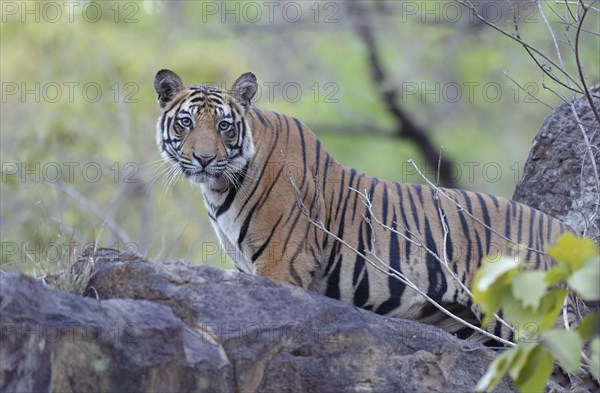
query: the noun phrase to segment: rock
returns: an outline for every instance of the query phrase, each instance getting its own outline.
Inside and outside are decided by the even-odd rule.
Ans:
[[[383,317],[310,292],[301,288],[274,282],[265,278],[203,266],[191,266],[181,262],[156,263],[112,250],[100,249],[94,255],[88,251],[80,263],[94,263],[94,271],[86,292],[100,300],[57,292],[26,276],[8,273],[0,274],[1,346],[0,391],[102,391],[335,392],[413,392],[472,391],[496,353],[484,347],[475,348],[434,327],[411,321]],[[502,391],[513,391],[508,383],[504,382],[497,388]]]
[[[230,391],[234,390],[233,369],[220,346],[203,339],[176,317],[168,306],[144,300],[96,300],[52,290],[28,276],[9,273],[0,273],[0,324],[1,328],[0,367],[0,392],[36,392],[40,391],[71,392],[111,391],[116,392],[153,391],[192,391],[204,387],[206,391]]]
[[[598,174],[592,170],[592,164],[582,132],[569,104],[565,103],[548,115],[533,142],[533,147],[524,168],[523,177],[517,185],[513,199],[560,219],[582,234],[586,229],[586,235],[600,245],[600,211],[597,212],[600,192]],[[600,126],[586,98],[582,97],[573,102],[580,121],[583,124],[593,152],[596,166],[600,172]],[[600,84],[590,89],[593,95],[600,97]],[[596,107],[600,112],[600,98],[593,98]]]

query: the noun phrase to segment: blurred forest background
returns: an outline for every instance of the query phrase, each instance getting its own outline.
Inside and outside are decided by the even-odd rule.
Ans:
[[[1,267],[38,275],[54,268],[90,243],[135,251],[151,258],[184,258],[195,264],[208,263],[221,267],[233,266],[220,251],[204,209],[200,190],[182,179],[168,188],[163,179],[157,179],[159,154],[155,144],[155,124],[159,111],[151,81],[160,68],[174,69],[188,84],[213,83],[226,88],[243,72],[254,71],[262,88],[254,104],[299,118],[312,128],[332,155],[342,163],[375,176],[404,182],[424,183],[407,159],[412,159],[434,180],[437,174],[432,159],[443,145],[443,157],[452,167],[448,185],[510,197],[521,174],[533,138],[550,110],[562,101],[541,84],[551,85],[522,47],[475,19],[466,8],[449,1],[338,2],[334,1],[146,1],[2,2],[0,39],[2,91],[0,141],[2,166],[0,227],[2,244]],[[540,49],[553,53],[554,46],[545,21],[564,33],[564,27],[545,1],[512,1],[519,16],[519,34]],[[600,81],[600,44],[596,34],[583,33],[579,46],[591,85]],[[513,16],[508,1],[473,2],[493,23],[512,31]],[[599,31],[599,12],[593,12],[585,23],[591,31]],[[573,55],[564,55],[565,66],[576,74]],[[565,13],[569,4],[552,1],[553,9]],[[521,90],[510,78],[522,85],[532,96]]]

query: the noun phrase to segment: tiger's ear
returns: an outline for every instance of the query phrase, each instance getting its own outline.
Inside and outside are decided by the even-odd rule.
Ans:
[[[255,95],[258,88],[256,76],[252,72],[248,72],[241,75],[234,83],[231,90],[234,96],[246,109],[250,106],[251,100]]]
[[[153,83],[155,90],[158,94],[158,102],[160,107],[163,108],[174,99],[176,95],[184,89],[184,85],[180,77],[172,71],[165,69],[161,69],[156,75]]]

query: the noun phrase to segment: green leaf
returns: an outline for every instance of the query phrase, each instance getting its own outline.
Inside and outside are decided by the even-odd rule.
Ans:
[[[513,380],[517,379],[521,371],[526,364],[534,348],[540,344],[528,343],[525,342],[518,345],[516,348],[518,348],[517,352],[512,362],[509,372],[509,374]]]
[[[571,232],[567,232],[559,237],[553,246],[548,247],[548,252],[551,256],[553,258],[559,262],[567,265],[572,269],[578,269],[584,262],[590,258],[599,256],[600,252],[597,245],[590,239],[586,238],[580,238]]]
[[[505,317],[515,327],[515,342],[524,339],[536,339],[542,319],[542,315],[539,311],[533,312],[525,308],[519,300],[515,299],[511,292],[506,292],[501,300],[503,313]]]
[[[590,372],[597,380],[600,379],[600,337],[595,337],[590,344]]]
[[[582,339],[586,340],[597,334],[600,334],[600,312],[591,312],[586,314],[580,323],[576,330]]]
[[[500,355],[491,363],[486,372],[480,379],[476,387],[476,391],[488,391],[493,389],[502,379],[509,369],[512,362],[517,353],[519,347],[513,347]]]
[[[490,260],[484,259],[482,263],[482,267],[476,272],[472,285],[473,301],[481,306],[484,316],[482,324],[485,328],[493,316],[493,315],[500,307],[501,300],[504,293],[510,289],[510,285],[519,265],[510,257],[502,257],[500,260],[492,262]]]
[[[556,288],[543,296],[538,309],[533,311],[529,308],[525,308],[519,300],[515,299],[511,292],[505,292],[501,300],[504,314],[508,320],[512,323],[515,328],[515,340],[518,341],[524,338],[529,340],[536,339],[540,332],[546,330],[552,326],[556,320],[562,307],[567,290],[560,288]]]
[[[565,297],[568,293],[568,290],[563,288],[557,288],[547,293],[544,297],[543,297],[539,311],[543,312],[543,318],[540,327],[540,331],[544,331],[553,326],[561,312]]]
[[[549,377],[553,369],[553,359],[551,353],[541,345],[537,345],[532,351],[527,362],[521,371],[518,378],[514,382],[515,386],[522,392],[543,392],[546,386]]]
[[[514,258],[507,256],[502,256],[498,261],[492,261],[487,258],[483,260],[481,268],[477,271],[476,278],[473,285],[476,290],[480,292],[484,292],[496,282],[502,276],[507,272],[519,268],[519,263],[514,260]]]
[[[501,374],[500,369],[502,368],[506,361],[502,356],[499,356],[491,363],[486,372],[479,380],[476,387],[476,391],[481,392],[492,390],[502,378],[503,374]]]
[[[478,293],[476,302],[481,305],[482,310],[484,314],[484,317],[482,321],[482,326],[486,327],[491,319],[493,318],[494,314],[499,308],[505,292],[510,292],[509,284],[505,284],[504,280],[500,280],[495,283],[484,293]],[[473,293],[473,298],[476,299],[475,293]],[[511,274],[509,272],[505,274]]]
[[[587,260],[579,269],[575,271],[567,281],[570,288],[580,295],[583,300],[590,301],[596,301],[600,300],[600,258],[594,257]]]
[[[535,310],[537,310],[539,306],[541,298],[546,293],[546,285],[544,281],[546,273],[542,271],[524,271],[518,273],[514,278],[512,284],[512,293],[515,298],[521,301],[524,307],[531,307]]]
[[[568,278],[571,272],[566,265],[562,264],[558,264],[550,268],[546,272],[545,280],[547,284],[552,285],[560,281],[564,281]]]
[[[550,350],[553,356],[565,371],[569,372],[573,372],[579,369],[580,365],[580,353],[583,348],[583,341],[577,332],[571,330],[557,329],[552,329],[542,333],[542,339],[546,348]]]

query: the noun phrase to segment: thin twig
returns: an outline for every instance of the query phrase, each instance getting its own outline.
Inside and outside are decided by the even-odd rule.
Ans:
[[[316,221],[308,214],[305,206],[301,210],[311,224],[315,225],[319,229],[336,240],[369,263],[372,266],[381,272],[389,276],[394,277],[422,296],[430,303],[447,316],[477,332],[487,337],[491,338],[508,346],[515,346],[516,344],[502,338],[486,331],[458,317],[450,312],[420,289],[403,274],[385,263],[374,253],[370,253],[383,267],[379,266],[374,262],[365,254],[361,252],[327,229],[321,221]],[[297,203],[303,206],[303,203],[300,199]],[[292,180],[295,188],[297,188]]]
[[[371,250],[369,254],[376,260],[374,261],[365,253],[357,249],[330,231],[320,219],[315,219],[312,215],[302,199],[301,194],[292,171],[290,170],[284,156],[284,164],[288,169],[288,176],[295,193],[296,204],[302,213],[312,225],[334,239],[357,255],[361,257],[374,268],[390,277],[394,277],[407,286],[415,291],[431,304],[448,317],[485,336],[511,347],[517,345],[509,340],[504,339],[466,321],[450,312],[424,292],[405,275],[384,262],[379,258],[374,250],[374,239],[372,239]],[[367,225],[371,225],[369,220],[365,220]],[[315,187],[319,188],[318,182],[315,182]]]
[[[577,92],[583,94],[581,87],[571,75],[558,64],[542,52],[520,38],[518,34],[511,34],[489,21],[484,17],[480,15],[473,4],[467,0],[455,0],[460,4],[470,9],[475,17],[480,20],[485,24],[507,37],[521,44],[525,48],[536,63],[550,77],[558,83],[569,89]],[[579,88],[579,90],[570,87],[566,85],[555,76],[550,73],[546,68],[537,61],[533,55],[534,52],[561,72]]]
[[[578,126],[580,130],[586,146],[587,153],[590,158],[590,164],[592,168],[593,174],[593,178],[595,179],[596,193],[596,204],[593,215],[589,217],[589,221],[592,222],[597,214],[600,207],[600,178],[594,154],[592,150],[592,146],[587,134],[587,130],[580,124],[580,120],[577,111],[573,102],[570,102],[570,108],[574,117],[578,123]]]
[[[600,124],[600,115],[598,111],[590,93],[581,61],[579,47],[581,28],[584,22],[585,17],[587,14],[590,8],[581,3],[584,10],[578,25],[575,42],[575,52],[576,62],[579,74],[584,91],[589,104],[599,124]],[[594,0],[590,6],[594,4],[598,0]]]
[[[408,237],[399,231],[382,222],[373,211],[371,201],[366,191],[364,195],[357,190],[350,188],[350,190],[358,193],[369,212],[371,218],[379,225],[383,228],[393,233],[402,237],[413,245],[424,249],[427,253],[433,257],[444,266],[453,279],[468,296],[472,298],[472,293],[468,288],[450,267],[447,258],[447,239],[449,231],[444,219],[444,215],[440,216],[444,233],[444,242],[443,253],[444,259],[442,260],[437,253],[430,249],[420,237],[404,226],[400,226],[396,221],[395,224],[406,230],[416,241]],[[496,314],[494,314],[495,319],[512,331],[514,331],[514,328]]]
[[[439,193],[458,207],[459,211],[463,212],[467,215],[472,219],[493,233],[507,241],[507,242],[516,244],[518,243],[511,239],[500,233],[486,224],[476,217],[462,206],[458,201],[451,197],[438,187],[429,180],[424,175],[413,160],[409,159],[408,162],[412,164],[419,174],[432,188],[437,189]],[[532,248],[528,246],[523,247],[529,251],[543,255],[549,255],[542,251]]]

